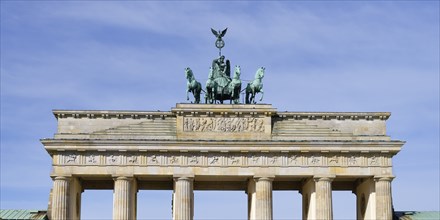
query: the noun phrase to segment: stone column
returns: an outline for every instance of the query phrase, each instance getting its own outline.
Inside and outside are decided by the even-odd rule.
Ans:
[[[329,220],[333,219],[332,204],[332,190],[331,183],[333,179],[332,177],[315,177],[314,180],[315,180],[316,200],[316,218],[322,220]]]
[[[81,215],[81,195],[83,191],[81,182],[79,178],[77,177],[72,177],[70,180],[69,186],[70,190],[69,197],[69,219],[80,219]]]
[[[300,192],[302,195],[302,219],[305,220],[309,220],[316,219],[316,204],[315,181],[311,178],[306,180],[305,180],[302,185]]]
[[[256,183],[254,179],[252,178],[250,179],[249,179],[246,192],[248,196],[248,220],[255,219],[256,219]]]
[[[65,220],[70,219],[69,212],[69,195],[70,177],[58,176],[53,179],[52,205],[51,216],[51,220]]]
[[[377,219],[386,220],[392,220],[393,213],[392,212],[392,207],[391,182],[393,178],[394,177],[375,177],[375,181],[376,185],[375,184],[376,194],[376,217]]]
[[[355,188],[353,192],[356,194],[357,212],[357,219],[359,220],[376,219],[376,206],[375,187],[375,183],[373,179],[374,178],[367,178],[359,180],[358,180]]]
[[[134,206],[136,205],[134,201],[133,190],[133,179],[134,178],[122,176],[114,178],[115,183],[114,183],[113,206],[113,219],[118,220],[129,220],[133,219],[134,215],[133,210],[135,210]]]
[[[257,177],[259,178],[255,178],[256,184],[255,190],[256,192],[256,219],[261,220],[272,220],[273,216],[272,207],[272,184],[273,178],[267,177]]]
[[[173,214],[173,220],[193,220],[193,177],[175,177],[174,180],[174,191]]]

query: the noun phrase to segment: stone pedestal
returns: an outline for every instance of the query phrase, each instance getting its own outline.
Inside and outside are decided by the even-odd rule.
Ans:
[[[54,178],[53,183],[52,205],[52,213],[51,219],[56,220],[65,220],[70,219],[69,214],[69,194],[70,178],[68,177],[58,176]]]
[[[134,214],[136,204],[135,203],[135,195],[133,195],[134,189],[134,181],[132,177],[117,177],[113,180],[115,181],[114,186],[113,209],[113,219],[118,220],[130,220],[135,218],[135,212]]]
[[[192,177],[175,177],[174,180],[174,188],[173,211],[173,220],[193,220],[193,179]]]
[[[316,216],[317,219],[333,219],[332,195],[332,182],[333,178],[327,177],[315,177],[314,179],[316,183]]]
[[[377,219],[388,220],[392,220],[392,216],[393,214],[392,209],[391,188],[391,182],[393,178],[391,177],[376,177],[375,180],[376,184],[375,189],[376,187],[376,215]]]

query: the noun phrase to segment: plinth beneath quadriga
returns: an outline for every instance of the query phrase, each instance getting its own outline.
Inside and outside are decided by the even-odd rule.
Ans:
[[[86,189],[114,189],[113,219],[136,219],[136,191],[144,189],[173,189],[173,219],[192,219],[194,211],[193,190],[242,190],[248,194],[248,219],[272,219],[272,190],[299,190],[303,197],[303,219],[332,219],[332,190],[351,190],[357,195],[357,219],[392,219],[391,182],[394,177],[392,171],[392,157],[399,152],[404,142],[392,140],[386,134],[386,121],[391,113],[375,112],[358,113],[336,112],[279,112],[269,104],[243,105],[178,104],[169,111],[93,111],[53,110],[58,122],[58,130],[53,138],[41,140],[53,160],[53,169],[51,175],[54,181],[49,207],[51,219],[76,219],[80,217],[81,192]]]

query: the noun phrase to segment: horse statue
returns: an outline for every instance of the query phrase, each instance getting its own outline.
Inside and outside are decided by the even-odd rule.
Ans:
[[[240,66],[235,66],[234,73],[234,75],[232,81],[228,84],[229,90],[231,93],[231,103],[233,100],[234,104],[239,104],[241,85],[240,74],[241,76],[241,70]]]
[[[263,85],[262,80],[264,76],[265,69],[266,68],[262,67],[258,69],[255,75],[255,79],[252,82],[248,83],[245,90],[246,90],[246,104],[256,104],[255,97],[257,93],[262,93],[262,95],[259,101],[262,101],[264,96]]]
[[[215,96],[217,89],[217,83],[214,81],[215,79],[212,67],[211,66],[210,71],[208,77],[208,79],[205,86],[206,90],[205,97],[205,103],[213,104],[215,100]]]
[[[238,105],[240,98],[239,99],[241,87],[240,72],[240,67],[236,66],[234,74],[234,78],[232,79],[223,74],[216,78],[214,78],[213,83],[215,89],[213,90],[214,92],[212,98],[211,103],[219,102],[222,105],[225,100],[229,100],[231,105],[233,103]],[[214,71],[216,70],[216,66],[213,70]]]
[[[200,94],[202,90],[201,83],[197,81],[196,80],[192,71],[188,66],[186,69],[185,67],[185,71],[187,82],[187,100],[189,100],[189,92],[193,93],[194,99],[196,100],[193,102],[197,104],[200,103]]]

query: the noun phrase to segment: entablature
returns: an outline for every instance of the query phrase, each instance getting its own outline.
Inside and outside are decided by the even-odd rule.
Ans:
[[[170,152],[301,152],[306,153],[310,152],[331,153],[388,153],[393,155],[399,152],[404,142],[400,141],[224,141],[188,140],[172,140],[174,141],[152,140],[70,140],[48,139],[43,139],[42,142],[45,146],[46,150],[50,153],[58,151],[147,151]]]

